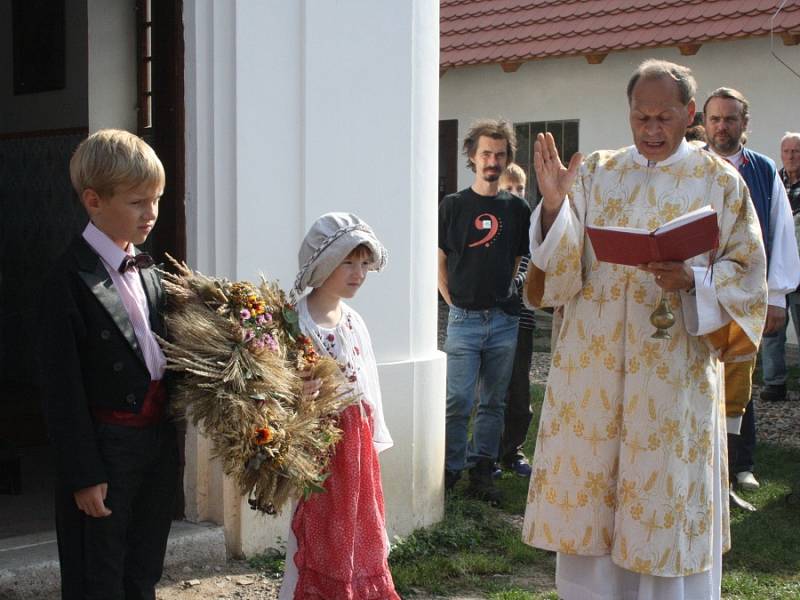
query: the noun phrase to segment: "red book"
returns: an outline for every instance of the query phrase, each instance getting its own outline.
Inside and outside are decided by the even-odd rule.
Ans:
[[[635,266],[645,263],[663,261],[682,261],[717,248],[719,241],[719,232],[716,211],[708,205],[676,218],[651,231],[635,228],[585,226],[596,256],[599,261]]]

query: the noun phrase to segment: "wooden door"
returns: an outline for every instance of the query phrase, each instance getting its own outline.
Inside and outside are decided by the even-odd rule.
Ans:
[[[439,163],[438,186],[438,201],[440,202],[444,196],[457,191],[458,140],[458,120],[439,120]]]

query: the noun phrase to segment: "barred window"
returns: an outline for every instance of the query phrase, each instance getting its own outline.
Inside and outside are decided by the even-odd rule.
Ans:
[[[143,135],[151,131],[152,125],[152,25],[151,0],[137,0],[136,4],[137,20],[137,81],[138,97],[137,101],[138,123],[138,134]]]
[[[516,157],[516,162],[525,172],[527,176],[526,197],[532,208],[536,206],[541,198],[536,181],[536,177],[533,167],[533,145],[539,133],[550,132],[553,136],[562,162],[567,165],[573,154],[578,151],[579,143],[579,120],[562,120],[560,121],[546,121],[522,123],[515,123],[515,130],[518,146]]]

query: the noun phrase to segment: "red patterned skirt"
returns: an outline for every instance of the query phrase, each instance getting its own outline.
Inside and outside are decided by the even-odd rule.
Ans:
[[[384,506],[378,457],[373,445],[368,406],[363,405],[367,413],[364,417],[358,404],[345,409],[340,416],[339,425],[344,434],[336,447],[330,463],[330,474],[324,485],[326,491],[299,502],[292,521],[292,529],[297,539],[298,549],[294,557],[299,576],[294,595],[294,599],[355,600],[401,600],[395,590],[389,569]]]

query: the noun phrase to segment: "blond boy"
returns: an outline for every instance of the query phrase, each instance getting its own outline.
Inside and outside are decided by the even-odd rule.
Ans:
[[[42,392],[49,435],[56,455],[56,519],[63,599],[154,600],[154,586],[160,578],[177,489],[178,460],[175,429],[166,416],[167,393],[163,381],[165,360],[154,334],[165,335],[160,313],[165,295],[151,259],[134,248],[145,241],[155,224],[165,180],[163,166],[150,146],[132,134],[118,130],[100,130],[81,143],[70,162],[70,175],[75,189],[89,216],[89,223],[54,266],[46,279],[42,348]]]
[[[531,477],[531,467],[523,452],[523,447],[532,417],[530,402],[530,384],[529,373],[531,366],[533,346],[534,312],[522,306],[520,310],[520,317],[516,348],[506,401],[503,432],[501,439],[498,459],[501,467],[521,477]],[[499,188],[525,199],[527,177],[523,169],[515,163],[510,163],[499,179]],[[526,280],[529,256],[521,256],[519,267],[514,280],[521,297],[524,284]]]

